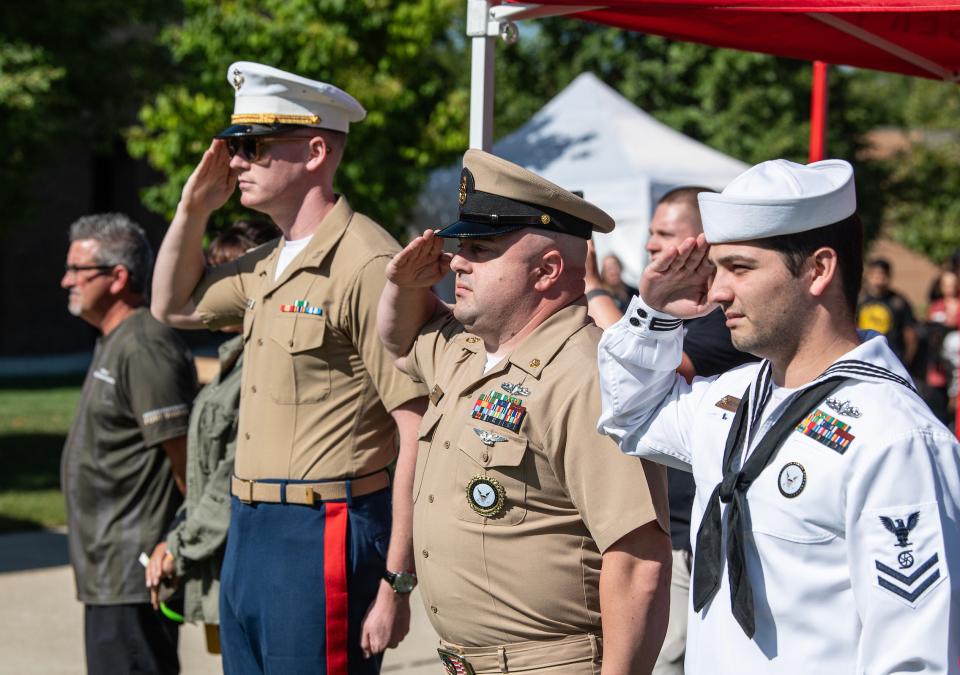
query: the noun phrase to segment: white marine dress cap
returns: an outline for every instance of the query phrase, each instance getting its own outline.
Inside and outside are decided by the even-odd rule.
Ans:
[[[854,214],[856,210],[856,196],[852,165],[843,160],[831,159],[803,165],[780,158],[755,165],[731,181],[721,193],[699,193],[698,198],[705,237],[710,244],[751,240],[803,232],[836,223]]]
[[[230,127],[219,133],[217,137],[272,134],[284,126],[308,126],[348,133],[350,124],[363,120],[367,113],[362,105],[348,93],[333,85],[303,77],[261,64],[242,61],[231,64],[227,71],[227,80],[235,91],[235,104]]]

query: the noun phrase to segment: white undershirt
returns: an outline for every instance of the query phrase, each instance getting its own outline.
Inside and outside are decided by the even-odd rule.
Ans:
[[[487,373],[501,361],[503,357],[499,356],[499,355],[487,353],[484,369],[484,373]]]
[[[761,412],[759,418],[753,426],[752,432],[762,429],[769,420],[771,416],[785,400],[798,391],[799,388],[791,388],[781,387],[771,382],[771,389],[769,397],[765,406]]]
[[[283,272],[296,257],[301,252],[306,248],[313,235],[311,235],[300,239],[294,240],[284,239],[282,248],[278,257],[275,274],[275,280],[279,279]]]

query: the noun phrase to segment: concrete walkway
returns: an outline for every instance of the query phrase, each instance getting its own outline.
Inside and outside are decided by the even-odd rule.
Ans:
[[[22,675],[77,675],[84,673],[82,607],[76,600],[72,571],[67,563],[66,536],[58,532],[33,532],[0,536],[0,659],[0,672]],[[392,675],[439,675],[444,672],[435,653],[437,638],[429,623],[416,590],[411,601],[413,616],[411,632],[398,649],[387,651],[382,672]],[[209,675],[221,673],[219,658],[206,652],[202,628],[186,624],[181,630],[180,653],[183,675]]]

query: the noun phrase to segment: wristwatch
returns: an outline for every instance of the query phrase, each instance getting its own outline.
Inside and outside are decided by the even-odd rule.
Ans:
[[[394,591],[401,594],[408,594],[417,586],[417,577],[415,573],[406,571],[394,572],[386,571],[382,578],[387,581]]]

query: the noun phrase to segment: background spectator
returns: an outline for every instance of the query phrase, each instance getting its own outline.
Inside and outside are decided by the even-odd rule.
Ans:
[[[156,608],[161,580],[170,579],[183,584],[185,621],[206,623],[208,650],[219,653],[219,639],[214,626],[219,623],[219,578],[230,515],[230,479],[233,474],[242,368],[243,338],[238,335],[221,344],[219,351],[220,373],[197,395],[190,417],[187,450],[187,495],[166,537],[154,548],[146,573],[146,580],[151,589],[151,600]],[[279,237],[281,232],[268,221],[238,221],[211,241],[207,255],[208,263],[213,266],[234,260],[250,250]],[[239,327],[225,327],[222,332],[239,333]]]
[[[252,220],[238,220],[212,240],[208,248],[207,261],[210,266],[216,266],[236,259],[249,250],[279,237],[281,233],[274,224],[266,220],[254,219]]]
[[[619,259],[614,255],[607,255],[603,260],[600,273],[603,288],[609,293],[620,312],[624,312],[631,299],[636,293],[636,289],[625,284],[622,279],[622,265]]]
[[[185,484],[185,438],[191,401],[197,388],[192,356],[174,331],[156,321],[144,305],[153,254],[142,229],[122,214],[98,214],[78,219],[70,228],[70,244],[62,287],[69,291],[68,311],[101,331],[82,391],[77,413],[63,451],[61,481],[67,506],[69,551],[76,578],[78,599],[83,603],[87,670],[91,673],[178,673],[178,627],[151,608],[138,558],[157,541],[180,504]]]
[[[924,385],[921,390],[925,400],[940,420],[946,424],[951,423],[955,407],[956,385],[956,348],[953,344],[958,326],[958,310],[960,310],[960,290],[957,273],[947,268],[940,276],[935,283],[938,298],[932,302],[927,312],[927,322],[924,327],[921,351],[924,355],[925,370]]]
[[[866,267],[863,288],[857,311],[857,324],[859,329],[877,331],[885,336],[890,347],[907,368],[913,372],[911,368],[917,349],[917,336],[913,311],[908,301],[890,287],[892,269],[888,260],[878,258],[869,262]]]

